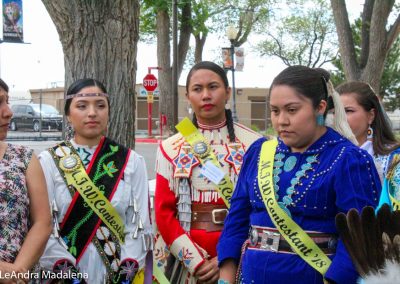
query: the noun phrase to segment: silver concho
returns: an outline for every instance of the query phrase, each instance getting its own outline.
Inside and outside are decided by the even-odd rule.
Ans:
[[[250,241],[250,245],[252,246],[256,246],[258,242],[258,233],[257,229],[253,228],[252,228],[250,232],[249,241]]]
[[[63,158],[60,159],[60,168],[68,172],[75,170],[79,164],[79,158],[74,154],[63,157]]]
[[[206,142],[200,141],[199,142],[195,142],[193,146],[193,150],[195,154],[201,157],[206,157],[209,151],[209,147]]]

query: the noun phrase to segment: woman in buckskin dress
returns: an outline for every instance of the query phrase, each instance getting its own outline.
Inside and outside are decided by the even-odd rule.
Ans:
[[[19,281],[23,282],[29,280],[22,277],[16,280],[15,273],[25,273],[30,271],[32,267],[39,259],[43,251],[51,231],[51,223],[50,212],[47,200],[46,186],[44,176],[38,160],[31,150],[25,147],[10,144],[3,142],[6,137],[9,124],[12,116],[12,112],[9,106],[8,87],[6,83],[0,79],[0,275],[0,283],[15,283]],[[11,273],[9,277],[5,277],[7,273]],[[29,273],[24,275],[29,277]]]
[[[81,79],[73,83],[67,90],[64,111],[75,132],[71,141],[64,141],[41,153],[39,157],[45,173],[53,219],[54,229],[40,262],[46,272],[68,272],[68,279],[61,279],[65,282],[110,283],[131,283],[134,278],[141,276],[139,272],[144,269],[147,252],[151,249],[152,239],[152,229],[150,225],[148,183],[144,157],[104,136],[106,131],[110,113],[109,95],[101,82],[93,79]]]
[[[207,167],[201,165],[201,159],[196,156],[188,142],[181,134],[177,134],[162,142],[159,148],[156,167],[157,171],[155,201],[155,215],[158,228],[160,234],[157,239],[154,255],[157,266],[163,270],[172,283],[215,283],[219,275],[216,254],[216,247],[223,225],[227,211],[227,207],[220,195],[218,188],[207,173]],[[225,108],[231,94],[226,74],[221,67],[212,62],[204,61],[195,65],[188,74],[186,86],[186,97],[193,111],[193,123],[202,135],[209,148],[214,154],[220,166],[214,171],[225,173],[234,185],[241,169],[242,157],[252,142],[258,139],[260,135],[245,127],[233,121],[231,111]]]
[[[246,153],[236,189],[232,197],[230,210],[218,246],[218,257],[220,268],[220,283],[276,283],[317,284],[327,282],[348,284],[357,282],[358,275],[342,242],[337,236],[334,217],[340,212],[346,212],[353,208],[360,210],[365,206],[377,206],[380,190],[380,181],[371,156],[365,151],[354,145],[356,141],[347,123],[343,107],[329,80],[329,73],[322,69],[315,69],[303,66],[291,66],[282,71],[273,81],[270,90],[271,121],[278,134],[278,140],[266,141],[262,138],[254,143]],[[328,100],[332,100],[335,106],[334,128],[326,127],[324,121],[327,111]],[[346,138],[352,139],[353,143]]]

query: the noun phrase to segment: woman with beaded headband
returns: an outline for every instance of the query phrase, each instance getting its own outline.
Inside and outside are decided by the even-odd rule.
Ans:
[[[32,150],[20,145],[16,145],[5,142],[10,121],[13,114],[9,106],[8,85],[0,78],[0,283],[26,283],[33,274],[32,268],[39,259],[42,254],[51,231],[51,221],[44,175],[37,158]]]
[[[231,111],[225,108],[231,93],[226,74],[222,68],[215,63],[204,61],[194,65],[187,76],[186,89],[186,97],[193,110],[193,128],[200,133],[203,140],[197,147],[191,147],[189,141],[179,133],[163,141],[159,148],[156,167],[157,171],[155,201],[155,216],[159,232],[154,253],[155,261],[172,283],[215,283],[219,275],[216,256],[216,245],[223,227],[224,220],[227,212],[227,206],[221,197],[220,190],[205,171],[212,168],[226,176],[231,184],[235,184],[240,170],[244,153],[253,141],[259,138],[259,134],[233,121]],[[202,156],[195,153],[201,151],[215,155],[216,167],[202,166]]]
[[[387,203],[399,210],[400,202],[400,142],[396,139],[387,116],[377,96],[371,87],[368,83],[352,81],[341,84],[336,89],[339,94],[346,111],[347,119],[350,126],[357,139],[359,146],[370,154],[374,159],[378,172],[383,180],[383,187],[380,204]]]
[[[351,142],[346,137],[352,138],[351,131],[345,120],[344,109],[335,118],[335,130],[324,125],[324,121],[327,111],[327,101],[332,99],[337,109],[343,108],[337,95],[332,96],[333,88],[329,80],[329,73],[322,69],[314,69],[303,66],[291,66],[282,71],[272,82],[269,95],[272,125],[278,134],[278,140],[265,141],[264,137],[253,143],[246,153],[236,189],[232,197],[230,210],[217,248],[221,283],[296,283],[356,283],[357,274],[347,253],[337,235],[335,224],[335,217],[338,212],[346,212],[351,208],[361,208],[367,205],[377,205],[380,187],[379,178],[370,156]]]
[[[143,276],[140,271],[144,268],[146,255],[152,244],[152,231],[149,214],[149,202],[147,172],[144,159],[135,152],[105,137],[110,111],[109,97],[103,84],[94,79],[82,79],[74,82],[66,91],[65,114],[74,131],[74,137],[69,141],[64,141],[43,152],[39,156],[46,178],[52,212],[54,229],[40,262],[42,267],[49,276],[59,272],[68,273],[68,278],[63,280],[68,283],[131,283],[135,276]]]

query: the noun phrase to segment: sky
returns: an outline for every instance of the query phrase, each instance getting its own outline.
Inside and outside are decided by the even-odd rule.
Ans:
[[[24,40],[26,44],[6,43],[0,43],[0,77],[7,82],[10,87],[10,95],[16,97],[33,89],[48,88],[54,86],[63,86],[64,78],[64,61],[62,48],[57,31],[41,0],[23,0]],[[243,72],[235,72],[235,87],[254,87],[265,88],[269,86],[272,80],[286,66],[277,58],[261,58],[251,49],[256,43],[254,39],[250,37],[248,43],[244,44],[245,52],[245,66]],[[156,46],[139,43],[138,48],[138,59],[137,82],[139,84],[146,73],[148,67],[157,65],[156,54]],[[203,60],[215,60],[215,54],[222,47],[229,47],[229,40],[218,40],[220,41],[207,40],[203,56]],[[357,16],[361,12],[363,0],[346,0],[350,16]],[[179,83],[184,85],[187,70],[182,73]],[[230,80],[232,75],[228,74]]]

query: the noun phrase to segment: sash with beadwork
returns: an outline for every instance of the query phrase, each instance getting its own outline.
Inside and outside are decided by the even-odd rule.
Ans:
[[[290,218],[282,208],[278,204],[275,195],[273,177],[273,164],[278,140],[270,140],[264,142],[261,150],[258,168],[258,182],[263,201],[266,207],[268,213],[272,221],[279,232],[290,245],[293,250],[306,262],[312,267],[324,276],[331,263],[331,261],[302,228]]]
[[[385,201],[385,203],[391,204],[392,209],[395,211],[400,210],[400,201],[398,198],[398,194],[394,194],[399,190],[397,185],[400,178],[398,173],[400,170],[400,153],[392,153],[389,158],[387,171],[383,182],[382,195],[387,194],[389,200]]]
[[[79,193],[72,185],[67,183],[65,174],[59,165],[62,156],[59,147],[67,148],[70,153],[79,158],[79,156],[73,146],[69,141],[64,141],[58,145],[49,149],[57,167],[64,179],[72,196],[72,201],[60,226],[60,234],[63,240],[68,247],[68,250],[76,259],[77,264],[91,241],[98,250],[107,269],[107,274],[110,278],[118,269],[121,249],[119,240],[92,209],[87,204]],[[107,138],[103,136],[86,170],[87,175],[108,200],[111,200],[118,186],[129,158],[130,150]],[[98,230],[100,226],[101,231],[99,236]]]

